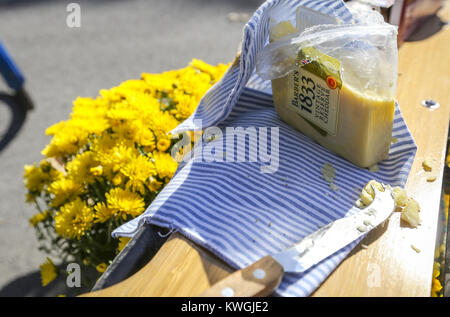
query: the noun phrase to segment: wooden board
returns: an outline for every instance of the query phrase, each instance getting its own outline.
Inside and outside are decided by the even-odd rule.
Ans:
[[[82,295],[95,297],[100,296],[120,296],[118,297],[127,296],[131,297],[148,296],[152,297],[163,296],[171,297],[192,296],[196,296],[234,271],[228,266],[223,264],[207,251],[199,247],[182,236],[176,233],[171,235],[152,260],[139,271],[129,278],[119,283],[104,289]]]
[[[437,227],[443,167],[449,120],[449,110],[450,64],[447,59],[450,42],[450,29],[445,29],[422,41],[404,43],[399,52],[399,60],[398,101],[408,126],[418,146],[418,151],[406,187],[408,191],[421,205],[422,225],[415,230],[401,225],[399,213],[395,213],[384,227],[372,232],[362,243],[368,247],[357,246],[351,254],[329,277],[316,291],[313,296],[430,296],[436,232]],[[87,294],[87,296],[196,296],[224,277],[229,275],[233,270],[209,253],[178,234],[173,234],[153,259],[140,271],[128,279],[107,289]],[[432,183],[425,181],[428,174],[422,171],[422,161],[424,156],[431,156],[436,160],[432,174],[438,178]],[[423,99],[434,99],[440,103],[440,108],[431,111],[420,104]],[[448,5],[441,13],[443,18],[449,18]],[[411,245],[421,250],[419,254],[414,251]]]

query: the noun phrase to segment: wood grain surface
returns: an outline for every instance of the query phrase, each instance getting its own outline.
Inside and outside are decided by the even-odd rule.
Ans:
[[[81,296],[103,297],[118,296],[138,297],[145,296],[153,297],[164,296],[170,297],[195,296],[206,290],[224,278],[230,275],[234,270],[229,267],[218,260],[207,251],[201,248],[177,233],[173,233],[150,262],[135,274],[129,278],[119,283],[105,289],[85,294]]]
[[[400,222],[400,213],[394,213],[384,227],[379,228],[369,234],[313,294],[313,296],[430,296],[432,274],[443,171],[449,121],[450,81],[450,64],[447,59],[450,46],[450,29],[445,27],[436,33],[419,41],[404,43],[399,52],[398,102],[404,117],[418,147],[417,153],[405,188],[421,205],[422,226],[415,228],[410,228]],[[230,274],[233,270],[208,252],[190,242],[178,234],[173,234],[155,257],[143,269],[127,280],[103,290],[87,294],[87,296],[197,296],[217,282]],[[424,172],[422,168],[423,157],[431,157],[435,160],[432,172]],[[432,99],[440,103],[440,107],[434,110],[430,110],[420,105],[423,99]],[[445,21],[449,19],[449,8],[448,4],[438,15]],[[436,180],[430,183],[425,179],[430,175],[436,175]],[[413,247],[421,251],[415,251]]]
[[[201,297],[219,297],[223,296],[246,297],[259,297],[271,295],[278,286],[282,279],[284,273],[283,268],[275,259],[270,256],[265,256],[262,259],[243,269],[236,271],[220,281],[199,295]]]

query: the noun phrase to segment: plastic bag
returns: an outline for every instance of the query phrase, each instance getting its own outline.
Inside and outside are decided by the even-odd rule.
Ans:
[[[266,80],[279,78],[285,76],[302,66],[298,56],[300,51],[305,48],[312,47],[321,53],[332,57],[340,61],[342,81],[360,91],[369,92],[385,97],[395,96],[398,60],[397,37],[397,27],[383,22],[372,24],[365,24],[361,23],[333,25],[318,25],[307,28],[302,32],[286,36],[267,45],[257,57],[256,70],[259,75]],[[314,61],[314,56],[309,56],[310,61]]]
[[[397,35],[397,28],[385,23],[378,12],[358,12],[353,16],[354,24],[343,24],[333,17],[328,17],[306,8],[298,7],[296,27],[289,21],[284,21],[277,15],[278,23],[271,23],[270,42],[257,57],[256,69],[258,73],[263,79],[272,80],[272,90],[275,109],[283,121],[325,147],[361,167],[368,167],[387,158],[390,148],[394,116],[398,58],[396,41]]]

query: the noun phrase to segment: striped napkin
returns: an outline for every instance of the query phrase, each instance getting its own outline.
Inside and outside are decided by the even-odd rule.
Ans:
[[[396,186],[404,186],[416,151],[416,146],[396,104],[393,135],[398,141],[391,146],[388,159],[379,163],[379,171],[373,172],[357,167],[319,145],[281,121],[273,106],[270,81],[263,81],[254,71],[257,54],[268,41],[268,22],[271,8],[284,10],[287,18],[295,21],[295,9],[301,5],[335,16],[346,22],[351,22],[351,15],[342,1],[331,0],[303,1],[270,0],[262,4],[244,28],[243,44],[239,62],[234,64],[220,81],[207,92],[194,114],[172,132],[178,132],[215,126],[223,132],[224,137],[201,143],[196,150],[201,149],[205,153],[219,153],[223,149],[223,159],[192,159],[180,165],[175,175],[142,215],[116,229],[112,236],[132,236],[145,222],[176,230],[191,240],[204,247],[235,268],[242,268],[269,254],[277,253],[328,223],[347,215],[365,183],[372,179]],[[277,296],[308,296],[318,287],[361,240],[357,240],[302,274],[286,273],[276,292]],[[269,164],[267,159],[251,160],[249,150],[253,146],[259,150],[262,144],[249,137],[246,146],[244,162],[238,162],[236,153],[225,153],[230,149],[224,139],[226,130],[237,127],[256,130],[259,134],[266,130],[267,153],[278,154],[274,172],[261,172]],[[336,169],[335,190],[322,177],[321,168],[326,163],[331,163]],[[230,144],[236,149],[241,145],[237,137]],[[279,142],[271,143],[272,137],[278,137]]]

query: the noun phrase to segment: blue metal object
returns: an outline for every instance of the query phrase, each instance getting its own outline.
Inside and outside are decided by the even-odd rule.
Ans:
[[[20,71],[6,51],[1,42],[0,43],[0,72],[4,78],[8,86],[12,89],[16,91],[21,90],[25,81],[24,77]]]
[[[24,87],[25,78],[24,77],[9,55],[0,41],[0,74],[5,80],[7,85],[14,91],[12,94],[8,92],[0,92],[0,105],[9,107],[12,114],[12,119],[5,133],[0,137],[0,151],[4,149],[14,137],[20,129],[25,121],[27,111],[34,108],[33,102],[28,95]]]
[[[26,111],[34,108],[33,102],[28,95],[24,88],[25,79],[19,69],[15,64],[0,41],[0,73],[4,78],[8,86],[15,91],[14,95],[14,99],[15,103],[19,106],[22,111]]]

